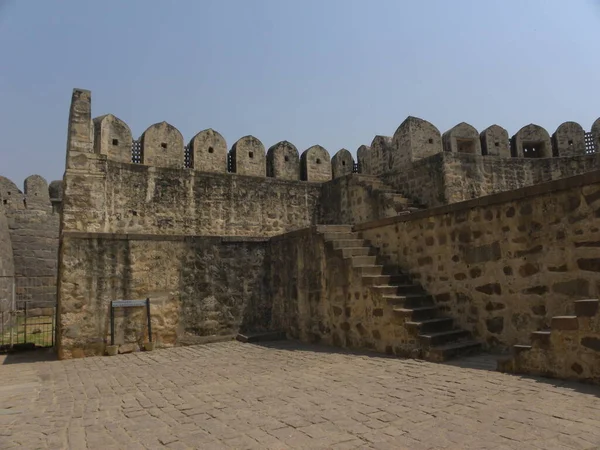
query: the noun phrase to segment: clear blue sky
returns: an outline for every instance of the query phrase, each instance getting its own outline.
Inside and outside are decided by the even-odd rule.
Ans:
[[[408,114],[429,120],[443,132],[463,120],[481,130],[496,122],[513,134],[522,126],[532,122],[544,126],[551,134],[562,121],[576,120],[588,131],[600,112],[600,2],[595,0],[183,0],[94,1],[78,0],[0,0],[0,173],[22,186],[23,178],[36,172],[50,180],[63,177],[68,111],[73,87],[92,90],[93,116],[112,113],[129,123],[136,138],[151,124],[164,120],[179,128],[187,142],[196,132],[210,127],[222,133],[230,146],[240,137],[252,133],[268,147],[281,140],[290,140],[301,151],[314,144],[321,144],[333,154],[344,146],[353,152],[378,134],[391,135]]]

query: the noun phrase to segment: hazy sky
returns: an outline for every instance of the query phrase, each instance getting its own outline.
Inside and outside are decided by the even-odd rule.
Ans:
[[[408,114],[428,119],[443,132],[464,120],[480,130],[495,123],[507,128],[511,135],[530,122],[544,126],[551,134],[564,120],[578,121],[587,131],[600,112],[600,2],[593,0],[277,0],[104,0],[0,0],[0,174],[9,177],[21,187],[24,177],[37,172],[49,180],[61,178],[64,170],[68,108],[73,87],[92,90],[93,117],[111,112],[129,124],[136,138],[151,124],[165,120],[180,129],[186,142],[198,131],[211,127],[223,134],[229,147],[242,136],[252,133],[268,147],[281,140],[290,140],[300,151],[319,143],[333,154],[342,147],[354,151],[378,134],[391,135]]]

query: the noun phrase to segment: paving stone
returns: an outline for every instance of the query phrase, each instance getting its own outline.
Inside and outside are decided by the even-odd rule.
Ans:
[[[311,449],[502,449],[590,449],[600,446],[600,391],[598,387],[564,383],[557,385],[548,380],[518,377],[474,367],[471,361],[436,364],[352,353],[287,342],[257,345],[228,342],[199,346],[75,360],[0,365],[0,406],[20,413],[0,416],[0,448],[147,449]]]

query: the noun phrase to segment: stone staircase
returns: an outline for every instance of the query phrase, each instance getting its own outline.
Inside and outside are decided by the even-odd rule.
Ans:
[[[574,315],[552,317],[549,329],[532,332],[530,344],[525,345],[521,344],[514,346],[512,356],[498,360],[497,370],[505,372],[545,376],[552,378],[575,379],[589,381],[600,385],[600,301],[596,299],[575,300],[573,304]]]
[[[473,340],[469,332],[456,327],[452,318],[441,314],[432,296],[425,292],[421,286],[413,281],[409,275],[402,273],[398,267],[384,264],[376,248],[360,237],[359,233],[353,232],[351,225],[330,225],[317,227],[317,232],[322,233],[327,244],[345,259],[349,260],[354,270],[359,270],[363,287],[372,290],[374,294],[381,297],[394,316],[394,321],[399,327],[403,327],[410,336],[414,337],[415,344],[410,355],[433,361],[442,361],[479,351],[482,344]]]
[[[401,193],[389,186],[376,176],[361,174],[357,176],[360,184],[370,189],[373,195],[378,198],[380,207],[379,218],[408,214],[426,207],[418,203],[407,198]]]

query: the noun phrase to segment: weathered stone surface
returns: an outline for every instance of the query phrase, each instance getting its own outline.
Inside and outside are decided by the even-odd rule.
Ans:
[[[58,248],[59,220],[60,208],[55,209],[50,199],[50,189],[45,179],[38,175],[33,175],[24,180],[24,193],[10,180],[0,177],[0,197],[9,234],[12,264],[11,275],[15,275],[15,299],[22,307],[22,302],[27,301],[30,308],[53,306],[56,300],[56,283]],[[6,279],[2,282],[12,284],[13,280]],[[4,298],[13,298],[11,294]]]
[[[455,366],[398,358],[373,358],[362,352],[348,352],[294,342],[278,342],[276,346],[248,345],[234,341],[124,355],[113,358],[0,365],[1,447],[88,450],[154,448],[249,449],[440,449],[479,449],[574,448],[591,449],[597,446],[599,425],[597,388],[540,382],[537,378],[507,376],[501,373],[474,369],[493,368],[493,360],[485,356],[471,358]],[[40,412],[54,410],[51,420]]]
[[[424,288],[434,296],[445,294],[449,291],[469,293],[469,306],[480,313],[467,315],[458,299],[443,303],[445,313],[453,317],[458,325],[478,335],[489,345],[506,349],[515,344],[529,343],[530,333],[549,325],[551,317],[565,313],[565,302],[586,298],[597,298],[600,294],[600,264],[596,260],[597,247],[585,243],[597,243],[599,226],[594,203],[589,204],[584,197],[595,190],[584,181],[586,175],[581,175],[581,184],[573,182],[571,186],[554,181],[552,189],[531,188],[531,193],[520,192],[500,194],[486,201],[480,200],[421,213],[394,221],[360,225],[356,226],[357,231],[379,249],[384,257],[399,265],[421,282]],[[502,303],[505,308],[497,311],[505,318],[502,332],[490,333],[484,311],[497,308],[493,302]],[[444,245],[428,245],[432,239],[441,234],[451,237]],[[594,176],[592,184],[599,184],[598,177]]]
[[[583,337],[581,340],[581,345],[582,345],[597,352],[600,352],[600,338],[598,337]]]
[[[504,318],[502,317],[494,317],[486,320],[486,325],[487,329],[490,333],[497,334],[501,334],[504,328]]]
[[[331,160],[332,172],[333,179],[354,173],[353,172],[354,160],[351,153],[345,149],[341,149],[335,154]]]
[[[300,180],[300,162],[298,150],[294,145],[287,141],[282,141],[270,147],[267,153],[267,176],[277,178],[292,180]]]
[[[442,152],[442,138],[438,129],[430,123],[422,119],[410,116],[398,128],[394,134],[392,141],[392,147],[394,150],[394,160],[390,168],[398,171],[410,166],[411,161],[422,159],[436,154]]]
[[[233,146],[230,152],[230,156],[232,165],[232,172],[241,175],[246,175],[260,177],[266,176],[266,157],[264,145],[258,139],[253,136],[246,136],[239,139]]]
[[[499,242],[496,242],[491,244],[475,247],[471,247],[465,248],[464,253],[464,259],[467,264],[475,264],[482,263],[490,261],[495,261],[500,260],[502,256],[501,252],[501,248]]]
[[[575,122],[565,122],[559,126],[552,136],[552,140],[554,156],[558,156],[562,157],[567,156],[581,155],[585,154],[585,133],[582,126]]]
[[[304,151],[301,156],[301,179],[305,181],[314,182],[324,182],[332,179],[331,162],[330,156],[326,149],[318,145],[315,145]]]
[[[362,145],[357,149],[358,172],[362,174],[368,174],[366,175],[372,174],[373,168],[372,170],[372,165],[371,156],[372,154],[370,146]]]
[[[600,149],[600,118],[599,118],[592,124],[591,131],[595,145],[596,150]]]
[[[9,232],[8,223],[5,211],[4,205],[0,203],[0,311],[6,311],[11,307],[12,281],[10,277],[14,276],[14,269],[13,252],[11,242],[11,237]]]
[[[458,153],[463,153],[481,155],[482,153],[481,144],[478,131],[474,127],[464,122],[461,122],[443,134],[442,137],[443,148],[445,152]]]
[[[107,157],[116,161],[132,163],[132,134],[128,125],[118,118],[111,114],[93,118],[94,130],[94,152],[100,154],[106,155]]]
[[[374,137],[371,143],[370,150],[371,155],[370,159],[371,163],[371,174],[376,175],[382,175],[395,169],[396,159],[396,152],[392,146],[392,137],[378,135]]]
[[[551,328],[555,330],[576,330],[579,328],[578,321],[576,316],[556,316],[552,318],[551,324]]]
[[[189,144],[192,161],[191,165],[196,171],[207,172],[225,173],[228,172],[228,165],[227,160],[228,156],[227,145],[225,140],[221,134],[212,129],[206,129],[198,133],[191,139]]]
[[[492,125],[480,133],[480,138],[482,155],[502,157],[507,158],[511,156],[510,151],[510,143],[508,133],[505,129],[497,125]]]
[[[528,158],[549,158],[553,156],[551,140],[547,131],[539,125],[530,124],[520,129],[511,139],[511,152],[513,157]]]
[[[163,121],[163,122],[154,124],[144,131],[140,139],[141,143],[141,163],[147,166],[169,168],[184,168],[184,144],[183,137],[179,131],[173,126]]]

